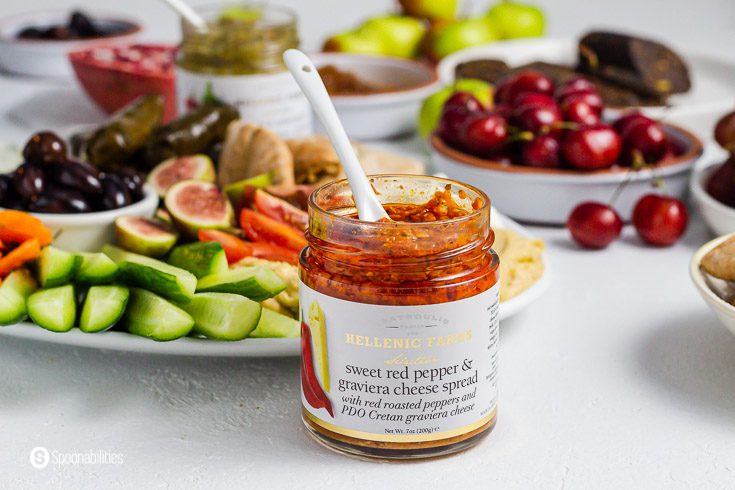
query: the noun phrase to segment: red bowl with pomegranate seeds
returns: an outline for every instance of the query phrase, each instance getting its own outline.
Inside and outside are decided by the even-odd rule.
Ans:
[[[176,49],[174,46],[153,44],[133,44],[125,46],[101,46],[88,49],[75,51],[69,54],[70,61],[79,82],[89,97],[105,112],[112,113],[123,107],[140,96],[155,93],[163,95],[165,100],[163,118],[165,123],[176,116],[176,105],[174,61]]]

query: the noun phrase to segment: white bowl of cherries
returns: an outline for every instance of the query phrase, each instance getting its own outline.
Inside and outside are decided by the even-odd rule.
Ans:
[[[495,106],[486,108],[470,94],[460,92],[452,96],[444,105],[440,122],[430,141],[433,162],[436,170],[477,186],[487,192],[499,210],[518,220],[535,223],[563,225],[577,205],[586,201],[609,202],[614,199],[615,214],[623,221],[634,220],[634,209],[644,196],[653,192],[655,185],[664,182],[669,196],[678,200],[685,194],[691,169],[702,152],[702,144],[696,136],[683,128],[659,122],[637,112],[625,113],[615,121],[602,121],[603,103],[592,82],[582,77],[574,78],[557,87],[548,77],[530,70],[507,76],[495,86]]]

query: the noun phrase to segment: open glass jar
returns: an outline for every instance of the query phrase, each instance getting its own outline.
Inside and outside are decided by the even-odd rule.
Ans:
[[[366,222],[356,219],[350,187],[345,180],[329,184],[312,193],[309,203],[308,245],[300,255],[300,303],[302,310],[302,414],[306,426],[319,441],[336,450],[363,456],[392,459],[423,458],[455,453],[474,444],[490,432],[496,421],[498,316],[498,257],[491,248],[494,236],[490,226],[490,202],[486,195],[473,187],[446,179],[407,175],[371,177],[372,184],[390,216],[398,221]]]
[[[182,19],[182,39],[177,60],[177,93],[179,113],[183,113],[207,101],[220,100],[238,108],[243,119],[266,126],[285,137],[308,136],[312,131],[312,114],[308,102],[287,70],[282,59],[283,51],[299,46],[296,16],[291,10],[279,6],[243,3],[207,6],[195,9],[207,22],[207,29],[201,31]]]

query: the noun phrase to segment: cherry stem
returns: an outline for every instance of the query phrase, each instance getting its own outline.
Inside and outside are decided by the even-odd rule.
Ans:
[[[510,142],[525,141],[532,141],[534,138],[534,134],[529,131],[511,131]]]
[[[558,121],[560,122],[553,123],[550,128],[557,129],[561,129],[578,130],[581,126],[580,124],[575,122],[569,121]]]

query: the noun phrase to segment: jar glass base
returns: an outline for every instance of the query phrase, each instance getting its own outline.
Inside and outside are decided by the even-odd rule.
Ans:
[[[449,456],[464,451],[473,447],[483,440],[494,429],[497,419],[496,415],[484,425],[467,434],[442,441],[434,441],[423,443],[385,443],[362,440],[337,434],[315,425],[308,417],[302,414],[302,419],[310,436],[323,446],[338,453],[363,459],[370,460],[402,461],[439,458]]]

